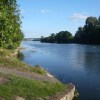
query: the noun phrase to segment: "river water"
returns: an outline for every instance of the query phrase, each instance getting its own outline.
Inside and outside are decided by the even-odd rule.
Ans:
[[[23,53],[24,57],[23,61],[33,66],[35,65],[39,65],[47,70],[58,79],[64,83],[74,83],[79,93],[79,99],[77,100],[100,100],[100,46],[87,45],[73,44],[54,44],[37,42],[29,41],[23,41],[20,46],[26,48],[20,51]]]

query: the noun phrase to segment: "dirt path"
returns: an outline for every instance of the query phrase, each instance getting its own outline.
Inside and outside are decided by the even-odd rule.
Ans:
[[[1,67],[0,68],[0,72],[6,74],[11,74],[15,75],[29,79],[31,79],[35,80],[33,79],[38,80],[50,82],[54,82],[55,83],[59,81],[56,79],[57,78],[47,76],[45,75],[40,75],[33,72],[25,72],[19,71],[15,69],[9,69]]]

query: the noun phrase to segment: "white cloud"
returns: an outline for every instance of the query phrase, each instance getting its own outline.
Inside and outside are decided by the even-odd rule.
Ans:
[[[41,9],[41,11],[39,11],[43,14],[51,12],[50,11],[45,9]]]
[[[89,16],[85,14],[87,13],[85,13],[81,14],[83,13],[74,13],[71,17],[70,15],[70,19],[74,20],[72,21],[84,20]]]

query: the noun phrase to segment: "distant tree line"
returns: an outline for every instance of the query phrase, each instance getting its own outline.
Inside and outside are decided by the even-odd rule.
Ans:
[[[72,42],[72,40],[73,38],[71,33],[67,31],[62,31],[60,32],[55,34],[53,33],[48,37],[43,37],[42,35],[41,40],[41,42],[45,42],[54,43],[68,43]]]
[[[20,28],[21,27],[20,12],[20,11],[16,2],[16,0],[0,0],[0,47],[3,48],[12,49],[17,48],[20,44],[21,41],[23,37],[23,34]]]
[[[42,35],[41,40],[41,42],[57,43],[74,43],[89,44],[100,44],[100,16],[99,18],[93,17],[88,17],[85,22],[85,25],[83,27],[79,27],[77,33],[76,31],[75,36],[71,36],[73,35],[69,32],[67,31],[62,31],[58,33],[54,34],[54,33],[52,34],[48,37],[43,37]]]

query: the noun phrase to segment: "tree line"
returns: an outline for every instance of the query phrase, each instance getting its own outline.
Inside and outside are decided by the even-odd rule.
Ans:
[[[17,48],[20,44],[20,43],[23,38],[23,34],[20,28],[21,27],[20,12],[20,11],[17,4],[16,0],[0,0],[0,47],[3,48],[12,49]]]
[[[74,43],[89,44],[100,44],[100,17],[98,18],[94,17],[90,16],[92,17],[88,17],[85,22],[85,25],[83,27],[79,27],[75,34],[75,36],[71,36],[73,35],[69,32],[67,31],[62,31],[58,33],[54,34],[54,33],[52,34],[48,37],[43,37],[42,35],[41,40],[41,42],[57,43]]]
[[[43,37],[42,35],[41,39],[41,42],[45,42],[54,43],[68,43],[72,42],[73,37],[71,33],[67,31],[62,31],[60,32],[55,34],[53,33],[48,37]]]

